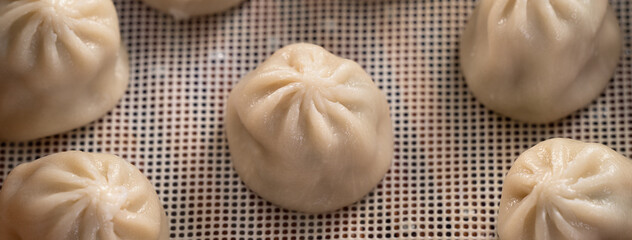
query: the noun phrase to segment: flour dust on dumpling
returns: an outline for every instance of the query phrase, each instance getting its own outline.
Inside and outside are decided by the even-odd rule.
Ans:
[[[169,231],[168,220],[152,184],[136,167],[115,155],[78,152],[73,151],[53,154],[31,162],[22,164],[11,171],[0,190],[0,239],[11,240],[35,240],[52,239],[75,240],[169,240]]]
[[[115,106],[127,88],[129,69],[126,50],[121,44],[117,13],[111,0],[0,0],[0,140],[18,141],[29,140],[64,132],[79,127],[97,119]]]
[[[604,145],[577,141],[568,139],[552,139],[540,143],[521,154],[511,168],[504,181],[498,219],[498,234],[501,240],[597,240],[601,239],[626,240],[632,236],[632,168],[632,161]]]
[[[528,0],[481,0],[473,13],[462,36],[460,47],[460,63],[468,86],[476,98],[486,106],[500,114],[521,121],[531,123],[547,123],[561,119],[582,108],[598,97],[605,88],[613,75],[621,54],[622,38],[616,16],[606,0],[560,0],[550,1]]]
[[[353,203],[359,200],[376,186],[390,167],[393,151],[393,136],[388,104],[384,95],[373,82],[368,74],[355,62],[335,56],[319,46],[303,43],[286,46],[278,51],[239,82],[230,94],[227,106],[226,125],[231,155],[235,168],[246,185],[266,200],[288,209],[311,213],[332,211]]]

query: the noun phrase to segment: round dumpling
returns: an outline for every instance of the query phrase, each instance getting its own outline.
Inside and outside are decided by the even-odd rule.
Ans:
[[[82,126],[101,117],[114,107],[125,92],[128,82],[129,68],[126,50],[121,46],[117,15],[112,0],[0,0],[0,140],[18,141],[29,140],[60,133]]]
[[[545,1],[523,0],[482,0],[471,17],[462,36],[460,55],[460,61],[467,84],[477,99],[489,108],[501,114],[523,122],[534,123],[546,123],[555,121],[567,116],[590,103],[604,90],[613,74],[619,60],[622,44],[622,39],[615,13],[604,0],[567,0]]]
[[[170,14],[177,19],[185,19],[196,16],[214,14],[225,11],[243,2],[245,0],[142,0],[147,4],[166,13]]]
[[[115,155],[77,152],[63,152],[45,157],[30,163],[21,164],[10,172],[0,191],[0,239],[32,240],[53,239],[78,240],[88,239],[101,240],[165,240],[169,239],[167,218],[152,184],[136,167]]]
[[[384,95],[376,86],[369,75],[355,62],[335,56],[319,46],[301,43],[287,46],[279,50],[256,69],[245,76],[234,88],[230,94],[227,105],[226,125],[230,151],[235,168],[244,183],[263,198],[284,208],[309,213],[321,213],[335,210],[358,201],[378,184],[390,167],[393,151],[393,136],[388,104]]]
[[[568,240],[629,239],[632,235],[632,173],[632,161],[602,144],[586,143],[568,139],[552,139],[540,143],[520,155],[510,170],[504,182],[498,218],[498,232],[500,239],[527,240],[570,239]]]

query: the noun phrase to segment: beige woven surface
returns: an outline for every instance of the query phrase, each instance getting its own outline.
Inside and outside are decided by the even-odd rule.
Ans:
[[[503,177],[518,154],[540,141],[553,137],[565,137],[603,143],[627,156],[632,153],[632,91],[630,49],[630,1],[610,1],[616,10],[625,39],[622,60],[608,89],[592,104],[562,121],[547,125],[527,125],[498,116],[481,106],[469,92],[459,68],[458,47],[460,33],[477,1],[469,0],[384,1],[376,0],[246,0],[244,4],[223,14],[178,22],[136,0],[114,0],[119,14],[123,40],[130,54],[131,72],[130,87],[118,107],[101,120],[68,133],[26,143],[0,143],[0,183],[12,168],[19,164],[53,153],[70,149],[117,154],[137,165],[154,183],[170,219],[172,239],[496,239],[496,218]],[[321,45],[336,54],[356,61],[362,65],[388,97],[394,122],[395,152],[393,165],[380,185],[360,202],[331,214],[309,215],[282,210],[259,198],[245,187],[232,167],[224,129],[224,105],[231,87],[244,75],[280,47],[295,42],[309,42]]]

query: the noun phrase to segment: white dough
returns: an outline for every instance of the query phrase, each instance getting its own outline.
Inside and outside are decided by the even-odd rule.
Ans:
[[[0,0],[0,140],[18,141],[29,140],[64,132],[84,125],[101,117],[115,106],[126,90],[128,82],[128,61],[126,51],[121,45],[117,14],[111,0]]]
[[[477,99],[487,107],[501,114],[523,122],[534,123],[546,123],[556,121],[582,108],[598,97],[607,85],[618,63],[622,45],[622,38],[616,16],[606,0],[482,0],[472,15],[462,36],[460,52],[460,62],[467,84]]]
[[[234,87],[228,99],[226,121],[230,151],[234,166],[244,183],[263,198],[284,208],[309,213],[318,213],[332,211],[353,203],[359,200],[376,186],[390,167],[393,153],[393,136],[388,104],[384,95],[373,82],[370,76],[355,62],[335,56],[319,46],[304,43],[285,46],[247,75]]]
[[[240,4],[243,0],[142,0],[147,4],[166,13],[170,14],[177,19],[186,19],[197,16],[220,13]]]
[[[167,218],[152,184],[137,168],[119,157],[108,154],[87,153],[74,151],[54,154],[29,163],[22,164],[11,171],[0,190],[0,239],[13,240],[39,240],[48,239],[81,240],[89,239],[96,240],[169,240],[169,232]]]
[[[515,240],[569,240],[630,239],[632,233],[632,161],[604,145],[577,141],[568,139],[552,139],[540,143],[521,154],[510,170],[504,182],[498,219],[498,232],[500,239]]]

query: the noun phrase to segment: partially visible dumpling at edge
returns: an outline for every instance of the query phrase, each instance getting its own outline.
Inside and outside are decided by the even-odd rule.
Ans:
[[[169,240],[168,220],[153,186],[145,176],[133,165],[118,157],[110,154],[88,153],[72,151],[53,154],[31,162],[22,164],[11,171],[0,189],[0,240],[36,240],[49,239],[82,240]]]
[[[225,11],[242,3],[245,0],[142,0],[147,4],[161,11],[169,14],[178,19],[186,19],[198,16],[216,14]]]
[[[511,168],[504,181],[498,219],[498,234],[501,240],[593,240],[602,239],[619,240],[629,239],[632,234],[632,166],[632,160],[601,144],[588,143],[567,139],[552,139],[540,143],[520,155]]]

